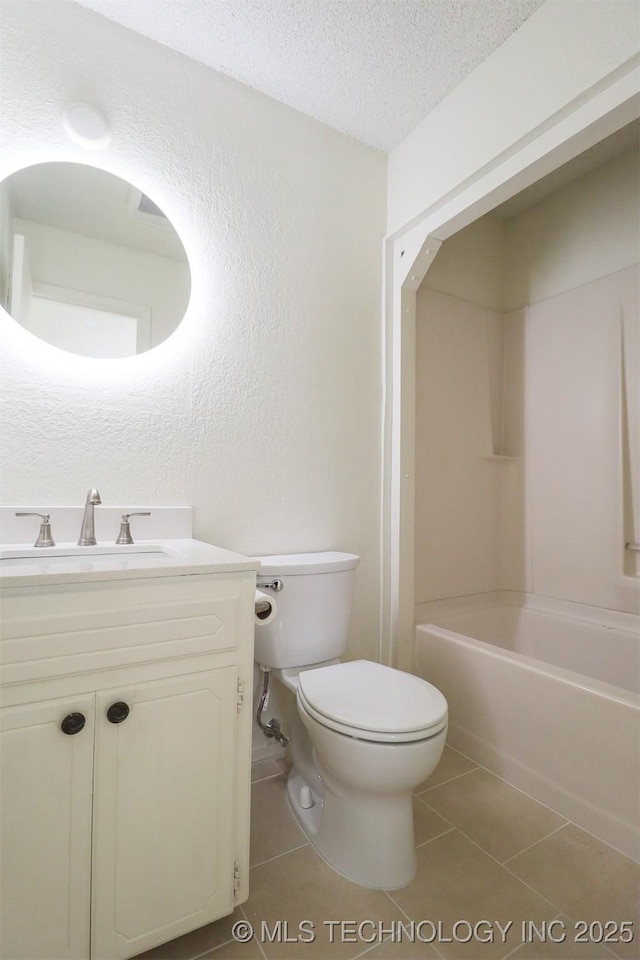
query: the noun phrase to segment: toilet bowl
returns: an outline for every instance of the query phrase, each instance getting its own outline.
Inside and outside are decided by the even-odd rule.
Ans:
[[[259,588],[268,588],[269,577],[278,584],[278,617],[266,627],[256,626],[256,659],[296,695],[289,722],[290,746],[293,764],[286,783],[291,810],[305,834],[326,862],[347,879],[371,888],[395,889],[410,882],[416,869],[412,791],[435,770],[445,744],[447,725],[447,702],[440,692],[425,680],[381,664],[364,660],[343,662],[335,655],[345,650],[351,587],[357,557],[349,554],[304,554],[295,556],[260,558]]]

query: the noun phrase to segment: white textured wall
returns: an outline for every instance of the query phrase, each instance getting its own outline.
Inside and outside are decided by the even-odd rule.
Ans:
[[[233,81],[63,0],[2,2],[2,176],[26,164],[54,159],[81,162],[87,156],[62,133],[61,110],[68,101],[88,101],[106,112],[114,132],[109,147],[89,159],[149,191],[180,232],[192,267],[192,299],[185,322],[170,339],[151,352],[125,361],[90,361],[68,356],[35,341],[5,316],[1,324],[4,392],[2,502],[77,504],[94,483],[106,503],[193,504],[196,537],[251,554],[337,548],[360,553],[351,652],[377,657],[379,542],[381,375],[380,273],[386,162],[380,154]]]
[[[548,0],[498,49],[458,85],[389,155],[388,203],[388,230],[397,230],[452,191],[577,98],[637,53],[640,47],[639,13],[636,0]]]

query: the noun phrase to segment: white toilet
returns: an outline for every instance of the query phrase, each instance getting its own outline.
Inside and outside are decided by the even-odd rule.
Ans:
[[[320,855],[340,874],[367,887],[393,889],[410,883],[416,868],[413,828],[412,790],[435,770],[444,746],[447,727],[447,704],[443,695],[429,683],[417,677],[371,661],[339,662],[345,649],[357,555],[329,552],[261,557],[258,585],[265,593],[273,590],[278,612],[270,623],[255,625],[255,660],[296,694],[297,711],[293,711],[289,726],[293,764],[287,783],[290,804],[297,821]]]

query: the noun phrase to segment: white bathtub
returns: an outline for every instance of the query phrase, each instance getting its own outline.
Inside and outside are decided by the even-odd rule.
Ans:
[[[430,622],[416,627],[416,673],[436,685],[448,699],[450,713],[449,744],[632,858],[640,860],[640,641],[636,617],[601,613],[607,624],[514,606],[489,605],[473,609],[452,610],[429,615]]]

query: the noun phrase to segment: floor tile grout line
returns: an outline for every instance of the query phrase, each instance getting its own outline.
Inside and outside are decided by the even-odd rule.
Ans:
[[[455,827],[458,833],[470,842],[474,846],[513,877],[547,903],[555,910],[561,913],[563,912],[561,907],[551,901],[545,896],[507,867],[470,837],[462,831],[459,827]]]
[[[483,770],[491,776],[499,780],[507,786],[518,792],[533,802],[543,807],[560,818],[567,819],[555,809],[544,802],[539,800],[521,788],[502,777],[487,767],[481,764],[477,764],[477,769]],[[428,789],[436,789],[436,786]],[[467,771],[470,773],[476,771]],[[574,822],[569,820],[566,822]]]
[[[447,750],[457,754],[472,763],[477,764],[477,761],[465,754],[457,748],[455,748],[448,743],[445,746]]]
[[[252,787],[259,783],[262,783],[269,780],[278,779],[284,775],[280,772],[279,772],[251,781],[251,785]]]
[[[596,944],[595,942],[589,941],[589,945],[596,946],[604,949],[611,960],[622,960],[621,956],[614,953],[607,945],[602,943]],[[505,960],[510,960],[525,943],[520,943],[502,959]],[[566,911],[562,911],[555,917],[551,920],[559,920],[562,916],[566,916],[570,920],[575,923]],[[606,957],[602,959],[606,960]]]
[[[364,960],[370,954],[378,948],[381,944],[396,943],[401,941],[394,940],[390,937],[385,937],[385,938],[374,943],[368,945],[365,950],[355,956],[350,960]],[[429,945],[434,951],[438,960],[445,960],[442,956],[433,946],[431,943]],[[410,943],[415,941],[406,941]],[[619,960],[619,958],[615,958],[615,960]]]
[[[258,867],[282,858],[287,855],[306,846],[310,846],[310,842],[306,839],[304,842],[279,854],[274,856],[250,865],[250,871]]]
[[[569,914],[551,901],[528,883],[507,868],[505,868],[510,875],[521,883],[528,889],[554,909],[556,913],[552,919],[557,919],[563,915],[571,918]],[[456,831],[492,860],[499,866],[505,866],[457,827],[451,828]],[[389,891],[384,891],[393,903],[404,915],[411,923],[411,919],[393,898]],[[512,956],[515,951],[521,947],[524,943],[520,943],[501,960],[507,960],[507,958]],[[623,960],[619,956],[607,948],[608,953],[610,953],[612,960]],[[433,841],[429,840],[417,847],[418,850]],[[438,839],[452,831],[448,830],[445,834],[441,834],[437,837],[432,838],[432,840]],[[442,959],[442,956],[434,945],[430,945]],[[564,827],[559,827],[554,833]]]
[[[525,791],[499,776],[492,771],[478,763],[476,770],[480,769],[484,770],[492,776],[495,777],[507,786],[517,791],[533,802],[546,809],[564,822],[553,831],[541,839],[545,839],[566,826],[572,826],[586,834],[615,853],[625,858],[635,865],[639,862],[625,853],[603,840],[585,827],[566,817],[550,806],[527,793]],[[416,799],[420,800],[431,810],[442,818],[446,820],[443,814],[430,805],[426,799],[424,799],[424,794],[433,791],[445,783],[449,783],[466,775],[475,771],[471,770],[456,777],[423,791],[419,794],[415,794]],[[527,850],[541,841],[539,840],[525,849]],[[509,860],[525,852],[524,850],[510,858]]]
[[[423,793],[429,792],[447,784],[454,782],[470,774],[475,772],[479,769],[484,769],[480,765],[476,765],[474,768],[455,775],[423,789],[418,793],[417,791],[414,795],[420,798]]]
[[[439,834],[435,836],[430,838],[419,845],[415,847],[416,850],[421,849],[433,842],[437,839],[441,839],[443,836],[447,835],[453,831],[457,831],[460,832],[457,827],[451,825],[450,829],[448,829]],[[388,895],[389,895],[389,891],[385,891]]]
[[[515,953],[525,945],[526,941],[522,941],[506,954],[502,960],[509,960],[509,958],[513,957]],[[551,922],[559,919],[563,915],[561,911],[554,917],[553,917]]]
[[[595,947],[596,946],[605,949],[608,955],[614,960],[623,960],[620,954],[615,953],[612,948],[608,946],[603,942],[599,943],[590,940],[589,944]],[[583,919],[582,917],[576,918],[566,910],[562,911],[562,915],[566,916],[569,921],[574,924]],[[634,940],[635,938],[635,930],[634,932]]]
[[[201,958],[209,956],[217,950],[230,944],[236,942],[232,936],[227,940],[225,940],[218,944],[214,947],[209,947],[204,951],[193,956],[188,960],[201,960]]]
[[[394,899],[391,891],[384,891],[393,904],[407,920],[410,923],[414,922],[404,909]],[[437,949],[433,944],[429,944],[435,952],[440,959],[443,960],[443,955]]]
[[[456,826],[442,814],[435,810],[426,800],[421,797],[416,795],[414,799],[415,799],[425,806],[429,812],[433,813],[445,822],[451,826]]]
[[[262,776],[258,776],[257,779],[252,779],[251,784],[264,781],[263,780],[285,775],[281,769],[274,763],[270,763],[274,772]],[[269,761],[259,761],[255,764],[252,764],[251,771],[253,773],[255,768]]]
[[[204,957],[212,957],[216,951],[224,947],[229,946],[230,943],[235,943],[235,940],[232,936],[229,940],[225,940],[214,947],[210,947],[206,950],[201,953],[199,953],[189,960],[200,960]]]
[[[449,833],[456,829],[452,824],[446,829],[421,843],[416,845],[415,849],[418,850],[434,840],[444,836]]]
[[[528,889],[534,893],[541,899],[555,910],[562,912],[562,908],[557,904],[552,901],[529,883],[521,878],[512,870],[502,864],[498,860],[494,860],[513,878],[524,885]]]
[[[517,853],[512,855],[502,862],[504,867],[513,860],[536,847],[540,843],[548,839],[572,823],[571,821],[567,820],[544,836],[535,841]]]
[[[519,856],[568,826],[573,825],[572,821],[566,820],[566,821],[544,836],[527,847],[503,861],[501,861],[482,846],[478,841],[474,840],[458,826],[452,823],[451,826],[488,856],[501,866],[504,866],[512,860]],[[422,802],[433,812],[446,821],[444,822],[451,823],[442,814],[423,800]],[[509,871],[513,876],[517,876],[514,871],[509,869]],[[424,847],[424,844],[419,845]],[[439,835],[441,837],[444,833]]]
[[[640,866],[640,861],[631,856],[630,856],[599,837],[588,829],[572,820],[568,819],[565,826],[572,826],[587,835],[598,843],[604,846],[615,854],[627,860],[636,867]]]
[[[449,820],[442,814],[440,813],[425,800],[422,800],[421,798],[417,798],[426,806],[429,811],[433,813],[441,819],[446,823],[450,825],[452,828],[457,829],[456,825]]]
[[[254,935],[252,939],[256,942],[258,948],[263,960],[267,960],[267,956],[263,946],[261,938],[256,938],[254,929]],[[247,923],[251,924],[253,930],[253,925],[249,919],[247,914],[244,908],[244,903],[240,907],[243,917]]]
[[[476,765],[474,769],[465,772],[426,789],[413,795],[422,800],[422,794],[432,791],[445,784],[481,769],[523,795],[533,802],[543,807],[553,814],[566,821],[564,826],[571,825],[587,834],[613,851],[634,863],[638,862],[632,857],[603,840],[585,827],[566,817],[543,801],[539,800],[523,789],[505,779],[495,772],[447,744],[447,748],[463,757]]]
[[[506,785],[519,792],[533,802],[545,808],[557,816],[566,819],[558,811],[534,797],[529,793],[502,777],[498,774],[464,754],[454,748],[447,745],[448,749],[452,750],[476,765],[474,770],[470,770],[453,778],[434,785],[425,789],[422,793],[437,789],[438,787],[471,773],[475,772],[480,769],[499,780]],[[568,823],[574,823],[570,820],[567,820]]]
[[[232,934],[229,938],[222,941],[215,946],[208,946],[205,950],[194,955],[188,958],[188,960],[199,960],[212,954],[223,947],[228,946],[229,944],[239,942],[234,938]],[[246,922],[250,922],[247,917],[242,904],[238,904],[232,913],[218,919],[221,920],[232,916],[236,909],[240,910],[243,918]],[[260,947],[264,960],[267,960],[266,956]],[[260,946],[259,942],[257,939],[256,942]]]

